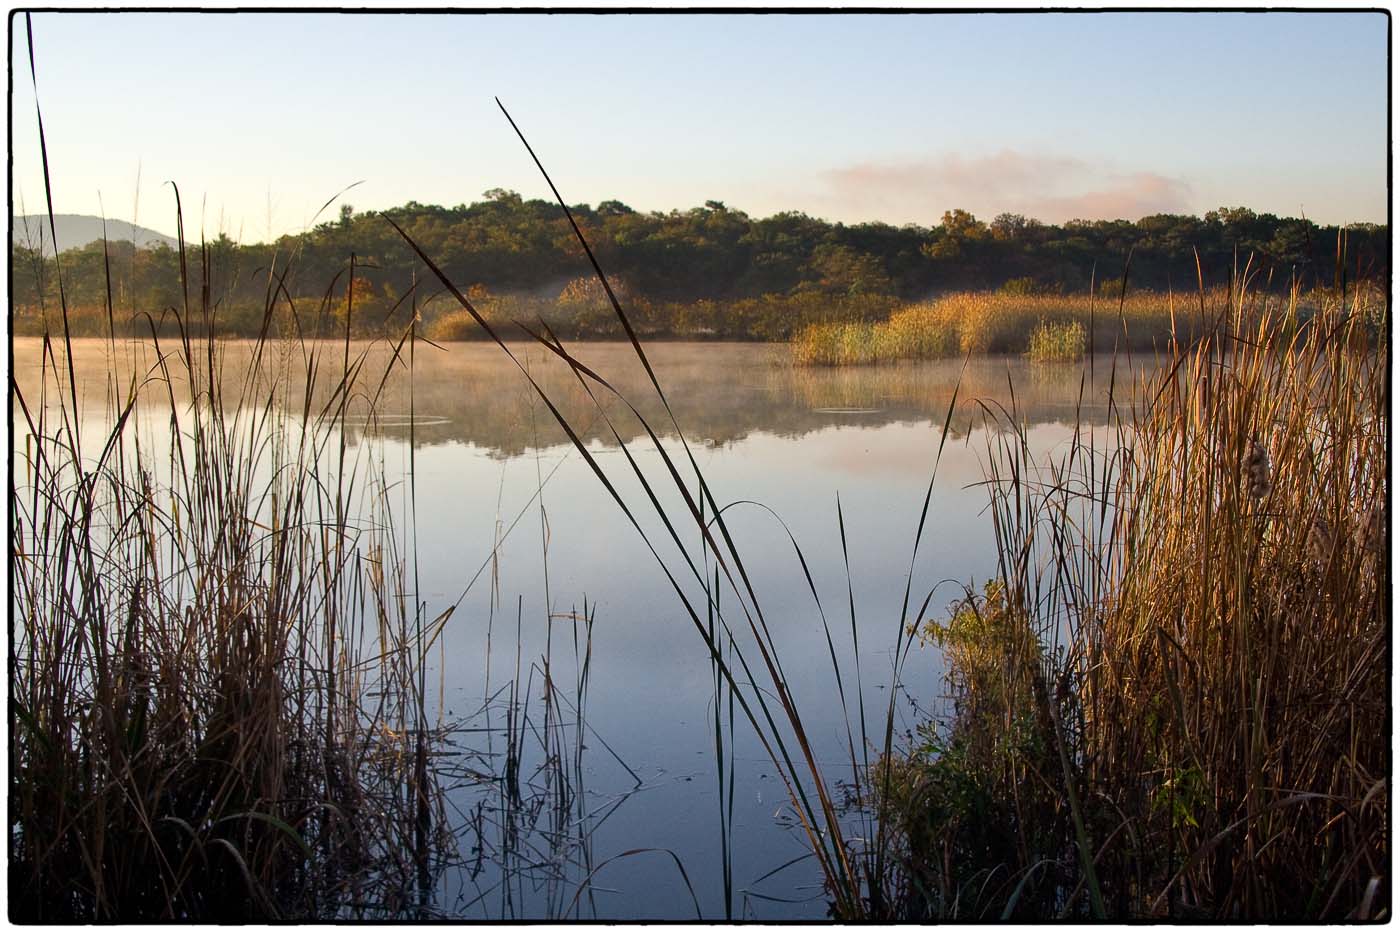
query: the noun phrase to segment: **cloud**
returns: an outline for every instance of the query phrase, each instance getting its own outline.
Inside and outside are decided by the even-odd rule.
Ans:
[[[1155,213],[1186,212],[1191,188],[1183,180],[1152,172],[1121,172],[1074,157],[1032,154],[1003,150],[986,156],[949,155],[902,162],[866,162],[821,173],[826,186],[822,199],[837,213],[862,217],[883,216],[927,224],[937,223],[943,211],[960,206],[987,220],[1001,212],[1015,212],[1056,224],[1071,219],[1135,219]]]

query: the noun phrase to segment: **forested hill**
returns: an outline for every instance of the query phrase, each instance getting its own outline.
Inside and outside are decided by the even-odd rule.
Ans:
[[[1229,281],[1232,269],[1249,269],[1255,285],[1285,288],[1296,278],[1306,287],[1335,282],[1338,265],[1339,228],[1228,207],[1196,216],[1156,215],[1133,221],[1073,221],[1056,225],[1009,213],[987,221],[953,209],[929,226],[832,223],[793,211],[759,219],[715,200],[689,210],[645,213],[614,200],[572,208],[604,268],[630,297],[652,303],[732,302],[763,297],[910,300],[957,290],[1010,287],[1022,291],[1083,293],[1093,281],[1118,283],[1129,255],[1131,286],[1154,290],[1195,291],[1199,266],[1208,287]],[[411,202],[388,212],[463,289],[477,285],[479,293],[555,301],[590,270],[557,204],[494,188],[475,203],[448,208]],[[292,268],[285,293],[306,299],[343,291],[349,255],[356,255],[358,308],[391,307],[424,272],[412,251],[381,215],[344,206],[338,218],[272,244],[238,245],[222,236],[207,243],[212,294],[224,309],[263,303],[269,267]],[[70,305],[102,304],[109,267],[118,307],[157,311],[180,303],[179,253],[161,245],[132,252],[130,241],[109,243],[107,264],[100,243],[65,253],[61,264]],[[1389,227],[1367,224],[1345,230],[1345,264],[1349,278],[1388,274]],[[51,261],[43,271],[31,251],[14,246],[14,297],[17,310],[38,306],[37,280],[56,298]],[[196,243],[185,260],[192,273],[205,267]]]

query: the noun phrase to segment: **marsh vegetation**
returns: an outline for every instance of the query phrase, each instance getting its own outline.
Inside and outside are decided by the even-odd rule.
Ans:
[[[951,721],[929,724],[908,754],[887,759],[891,788],[883,813],[899,827],[906,860],[905,914],[928,917],[1074,917],[1213,919],[1375,919],[1388,911],[1387,661],[1390,606],[1387,523],[1388,373],[1365,331],[1366,309],[1361,301],[1324,310],[1299,332],[1288,306],[1255,319],[1237,302],[1223,325],[1192,349],[1177,348],[1170,371],[1124,392],[1124,417],[1105,439],[1086,433],[1053,457],[1036,458],[1014,427],[989,445],[990,489],[1000,568],[984,593],[969,593],[946,618],[921,622],[921,635],[945,649],[956,707]]]
[[[81,396],[70,343],[46,336],[28,392],[10,383],[17,430],[11,493],[10,770],[11,856],[11,916],[26,921],[230,920],[398,916],[414,912],[447,843],[432,755],[442,724],[427,717],[422,673],[434,622],[403,597],[406,541],[396,533],[389,491],[368,461],[342,443],[340,425],[375,405],[372,396],[352,396],[357,359],[344,347],[257,343],[246,366],[226,374],[223,348],[211,338],[152,343],[149,369],[110,370],[104,383]],[[290,406],[292,387],[323,404]]]

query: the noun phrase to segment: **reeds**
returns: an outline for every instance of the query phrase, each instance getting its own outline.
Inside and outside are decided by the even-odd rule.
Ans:
[[[845,365],[990,353],[1026,353],[1037,359],[1076,359],[1087,349],[1095,352],[1164,350],[1173,337],[1186,342],[1204,323],[1186,312],[1194,309],[1194,296],[1185,301],[1171,294],[1134,291],[1111,301],[1092,296],[1020,295],[986,292],[961,292],[903,308],[883,322],[808,326],[797,333],[792,346],[794,361],[806,365]],[[1084,343],[1084,350],[1073,352],[1075,342]],[[1225,294],[1210,293],[1212,300]]]
[[[995,416],[1006,432],[988,434],[991,502],[1001,564],[988,599],[968,603],[932,635],[959,632],[977,647],[949,653],[960,716],[890,768],[901,776],[886,813],[902,830],[901,859],[911,876],[904,912],[913,916],[1144,917],[1233,920],[1376,919],[1389,911],[1388,640],[1390,613],[1389,543],[1377,514],[1388,513],[1389,376],[1371,322],[1384,315],[1365,291],[1325,305],[1300,327],[1297,301],[1255,304],[1241,288],[1226,305],[1211,307],[1217,325],[1194,346],[1174,344],[1163,369],[1121,392],[1116,427],[1080,430],[1070,448],[1044,463],[1034,460],[1013,412]],[[1007,739],[988,746],[989,730]]]
[[[1081,359],[1086,350],[1086,329],[1078,320],[1064,323],[1046,322],[1039,323],[1029,336],[1026,354],[1029,359],[1039,362],[1073,362]]]
[[[425,647],[451,612],[430,623],[410,592],[387,487],[344,434],[347,417],[373,418],[378,389],[348,340],[357,284],[353,254],[344,281],[344,343],[271,340],[275,321],[290,319],[297,334],[316,333],[333,314],[337,281],[313,313],[290,300],[286,258],[267,269],[257,338],[245,358],[230,362],[216,336],[219,296],[208,250],[191,273],[176,188],[180,301],[163,312],[141,311],[151,344],[119,344],[109,262],[104,314],[109,368],[99,392],[78,380],[71,314],[59,258],[54,259],[58,306],[41,308],[42,352],[37,384],[26,392],[13,371],[9,388],[16,432],[11,462],[10,575],[9,918],[29,922],[231,921],[425,916],[431,884],[447,848],[422,683]],[[42,112],[38,124],[50,234],[55,226]],[[393,347],[396,363],[417,337],[412,324]]]
[[[103,390],[79,388],[72,341],[44,335],[37,389],[10,382],[17,429],[11,503],[10,916],[22,921],[255,920],[418,915],[446,839],[430,756],[433,741],[422,697],[422,646],[432,627],[403,597],[405,565],[386,491],[365,459],[345,444],[344,419],[374,416],[373,380],[347,343],[257,341],[236,363],[213,336],[207,288],[201,299],[173,313],[178,339],[130,345],[108,332],[109,375]],[[193,337],[185,323],[197,317],[205,337]],[[270,285],[268,321],[278,295]]]

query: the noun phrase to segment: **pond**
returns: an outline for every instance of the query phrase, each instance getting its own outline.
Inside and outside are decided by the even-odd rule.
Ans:
[[[356,458],[380,472],[402,517],[396,526],[427,619],[456,606],[433,648],[427,700],[451,733],[446,814],[457,830],[459,858],[436,878],[435,909],[458,918],[695,919],[824,919],[828,902],[774,763],[720,693],[724,769],[716,770],[716,679],[708,650],[651,550],[513,362],[494,344],[417,345],[410,370],[393,366],[372,418],[348,416],[345,440]],[[1019,358],[991,357],[844,369],[794,368],[782,346],[723,343],[658,343],[646,350],[697,466],[724,513],[825,780],[832,788],[851,775],[849,734],[860,747],[856,666],[873,745],[892,702],[898,742],[941,707],[942,664],[935,648],[915,646],[894,683],[894,649],[906,621],[901,611],[923,499],[938,466],[927,526],[913,566],[913,612],[931,589],[930,616],[996,572],[984,477],[988,437],[984,411],[1014,409],[1037,456],[1067,444],[1079,424],[1104,424],[1109,380],[1124,383],[1123,360],[1034,366]],[[541,347],[514,345],[519,360],[571,424],[683,586],[700,593],[623,453],[621,440],[673,519],[685,507],[650,439],[627,406],[595,387],[605,418],[582,383]],[[571,348],[641,412],[694,485],[682,441],[628,344],[592,343]],[[100,422],[109,371],[146,374],[155,358],[148,344],[78,341],[73,361],[85,408]],[[13,342],[14,378],[32,407],[38,403],[39,342],[20,339]],[[225,344],[224,379],[247,372],[248,344]],[[736,630],[746,625],[726,585],[719,600]],[[848,731],[830,655],[837,653],[853,732]],[[390,351],[373,347],[365,372],[384,373]],[[697,526],[686,517],[676,530],[700,554]],[[497,778],[513,756],[519,763],[514,790]],[[324,366],[339,365],[342,347],[326,344]],[[726,829],[727,788],[733,765],[732,830]],[[26,430],[16,409],[14,444],[22,453]],[[726,905],[725,851],[733,873]],[[957,390],[946,443],[939,444]]]

